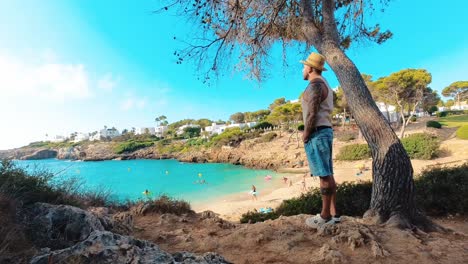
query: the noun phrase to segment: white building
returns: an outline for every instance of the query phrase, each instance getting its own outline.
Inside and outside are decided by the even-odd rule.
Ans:
[[[400,118],[398,112],[396,112],[396,107],[392,105],[387,105],[386,107],[385,103],[381,102],[376,102],[377,106],[384,116],[390,123],[397,122],[399,119]]]
[[[176,133],[178,135],[180,135],[184,133],[184,129],[187,128],[191,127],[192,128],[196,128],[200,127],[199,125],[189,124],[185,125],[181,125],[183,126],[179,127]]]
[[[227,125],[225,124],[220,124],[212,123],[212,125],[204,128],[204,131],[209,132],[210,135],[216,134],[220,134],[224,132],[227,127]]]
[[[458,105],[458,103],[455,99],[454,105],[449,108],[452,110],[468,110],[468,101],[460,101],[460,105]]]
[[[61,135],[57,135],[49,139],[49,141],[54,142],[62,142],[66,140],[66,137],[65,137]]]
[[[154,128],[155,132],[155,135],[160,138],[162,138],[167,130],[168,130],[168,126],[158,126]]]
[[[155,133],[155,128],[153,127],[138,127],[137,129],[136,127],[135,134],[138,135],[145,134],[149,134],[154,135]]]
[[[100,140],[103,138],[113,138],[119,136],[120,136],[120,134],[118,130],[114,128],[104,128],[97,132],[97,134],[96,134],[89,139],[92,140]]]
[[[79,142],[86,140],[88,140],[90,137],[88,133],[77,133],[73,141],[74,142],[76,143]]]

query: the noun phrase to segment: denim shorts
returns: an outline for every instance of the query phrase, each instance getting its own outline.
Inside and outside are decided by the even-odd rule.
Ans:
[[[312,176],[316,176],[323,177],[333,175],[332,153],[333,131],[331,128],[325,128],[318,131],[314,132],[311,136],[309,140],[305,145],[305,150],[309,165],[310,171]]]

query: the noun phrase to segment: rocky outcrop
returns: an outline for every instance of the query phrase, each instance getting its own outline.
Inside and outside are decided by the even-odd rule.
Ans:
[[[157,264],[170,263],[202,263],[207,264],[211,263],[215,264],[229,263],[220,255],[213,253],[207,253],[201,256],[186,252],[176,253],[172,255],[162,250],[156,245],[147,241],[135,239],[127,236],[123,236],[106,231],[94,231],[87,239],[69,248],[61,250],[44,253],[33,258],[30,263],[35,264],[62,263],[67,263],[73,260],[73,263],[113,263],[159,263]]]
[[[119,212],[111,214],[108,208],[104,207],[92,207],[90,208],[86,209],[98,218],[101,224],[105,230],[109,231],[123,235],[129,235],[133,231],[134,223],[133,215],[129,212]]]
[[[79,146],[75,147],[67,147],[58,149],[57,159],[77,160],[86,158],[87,155],[83,148]]]
[[[99,219],[91,213],[76,207],[64,205],[54,205],[43,203],[36,203],[31,208],[22,210],[22,219],[29,237],[35,246],[39,248],[47,247],[53,249],[62,249],[73,245],[78,242],[86,239],[92,231],[104,231],[104,228]]]
[[[40,149],[29,155],[24,155],[26,156],[21,157],[21,159],[26,160],[36,160],[45,159],[56,158],[57,156],[57,151],[48,149]]]

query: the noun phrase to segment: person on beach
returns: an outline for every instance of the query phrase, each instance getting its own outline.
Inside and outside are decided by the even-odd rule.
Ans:
[[[309,82],[302,96],[301,101],[303,112],[303,120],[304,124],[303,139],[305,151],[308,160],[311,176],[317,176],[320,180],[320,189],[322,197],[322,208],[321,213],[306,219],[306,225],[313,228],[317,228],[325,224],[331,224],[338,223],[340,219],[337,213],[336,204],[336,183],[333,175],[332,158],[332,151],[333,133],[331,121],[331,114],[333,110],[333,92],[324,77],[322,77],[322,71],[324,71],[325,57],[319,53],[312,52],[305,61],[300,61],[303,65],[303,79]]]
[[[283,180],[285,184],[287,184],[288,178],[284,176],[283,175]]]
[[[292,179],[290,179],[289,182],[289,187],[292,187],[293,186]]]
[[[252,200],[257,200],[257,193],[255,185],[252,185],[251,196],[252,194]]]

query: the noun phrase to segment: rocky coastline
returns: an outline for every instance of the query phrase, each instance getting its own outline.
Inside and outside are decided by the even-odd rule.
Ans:
[[[0,159],[5,159],[36,160],[54,158],[68,160],[95,161],[114,160],[149,159],[176,159],[182,162],[195,163],[228,163],[236,165],[242,165],[251,168],[277,170],[284,167],[291,168],[302,167],[306,160],[302,147],[298,147],[295,141],[287,143],[288,136],[284,136],[271,142],[259,143],[252,140],[243,141],[239,146],[235,147],[224,146],[220,148],[201,148],[194,150],[171,153],[159,153],[156,147],[149,147],[132,152],[120,154],[116,154],[113,150],[112,144],[107,142],[103,142],[81,146],[54,149],[40,148],[23,148],[4,151],[0,151]]]

